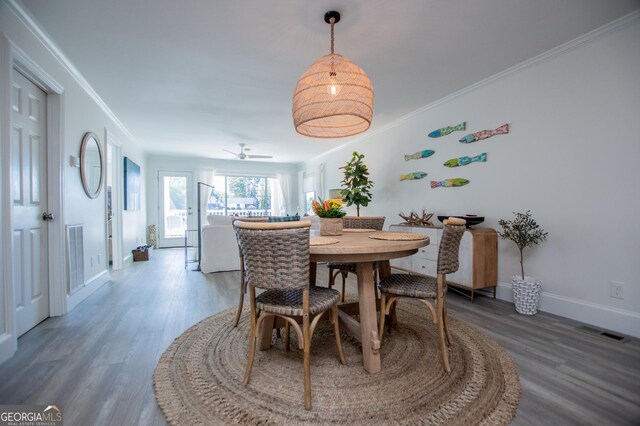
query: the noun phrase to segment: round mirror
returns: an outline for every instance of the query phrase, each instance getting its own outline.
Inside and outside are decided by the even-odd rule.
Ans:
[[[87,132],[84,136],[82,141],[80,155],[80,168],[82,183],[86,194],[91,198],[96,198],[100,193],[103,184],[104,164],[104,159],[102,149],[98,137],[93,133]]]

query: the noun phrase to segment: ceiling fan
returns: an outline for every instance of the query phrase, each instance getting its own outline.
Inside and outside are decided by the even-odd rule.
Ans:
[[[260,159],[273,158],[272,156],[266,155],[256,155],[248,154],[245,152],[250,151],[250,148],[245,148],[246,144],[245,143],[241,143],[239,144],[241,149],[239,153],[237,153],[224,149],[223,151],[233,154],[237,159],[244,160],[248,158],[251,159]]]

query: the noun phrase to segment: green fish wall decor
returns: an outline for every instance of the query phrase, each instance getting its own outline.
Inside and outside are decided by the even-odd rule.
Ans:
[[[473,157],[465,156],[451,159],[442,164],[447,167],[452,167],[465,166],[473,162],[487,162],[487,153],[482,153],[478,155]]]
[[[436,138],[447,135],[455,131],[461,131],[466,130],[466,122],[453,126],[445,127],[434,131],[428,134],[428,136],[432,138]]]
[[[427,176],[427,172],[423,172],[419,171],[421,172],[415,172],[407,174],[401,175],[400,178],[401,181],[408,180],[416,180],[421,179]]]
[[[444,187],[460,187],[468,184],[470,181],[466,179],[460,178],[451,178],[453,179],[448,179],[441,181],[431,181],[431,188]]]
[[[422,150],[424,151],[419,151],[413,154],[404,156],[405,161],[410,161],[408,160],[415,159],[426,158],[434,154],[436,152],[432,150]]]

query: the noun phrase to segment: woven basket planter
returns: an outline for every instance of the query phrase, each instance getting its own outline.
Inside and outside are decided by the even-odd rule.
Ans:
[[[320,218],[320,235],[325,236],[332,236],[341,235],[343,230],[343,218]]]
[[[535,315],[538,311],[538,307],[540,299],[542,285],[542,281],[531,277],[525,276],[524,280],[518,277],[512,277],[513,297],[516,311],[521,314],[526,315]]]

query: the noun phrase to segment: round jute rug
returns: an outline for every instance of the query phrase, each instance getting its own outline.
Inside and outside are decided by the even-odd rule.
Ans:
[[[295,335],[292,330],[291,352],[284,352],[282,341],[274,336],[272,349],[257,352],[250,383],[246,388],[242,383],[247,356],[249,333],[249,316],[246,310],[238,327],[233,327],[235,309],[230,309],[203,320],[186,331],[173,342],[160,359],[154,373],[154,388],[158,403],[168,422],[173,425],[220,424],[344,424],[355,425],[388,424],[424,424],[487,425],[508,424],[516,413],[520,397],[520,383],[513,361],[493,339],[460,320],[450,317],[450,330],[453,335],[453,345],[450,350],[451,374],[446,374],[441,366],[436,330],[425,307],[404,302],[397,306],[398,323],[390,334],[385,333],[381,350],[382,372],[371,375],[363,370],[360,343],[342,333],[342,342],[349,365],[340,365],[330,323],[319,325],[312,343],[311,365],[312,383],[312,411],[305,411],[304,404],[302,351],[298,350]]]

